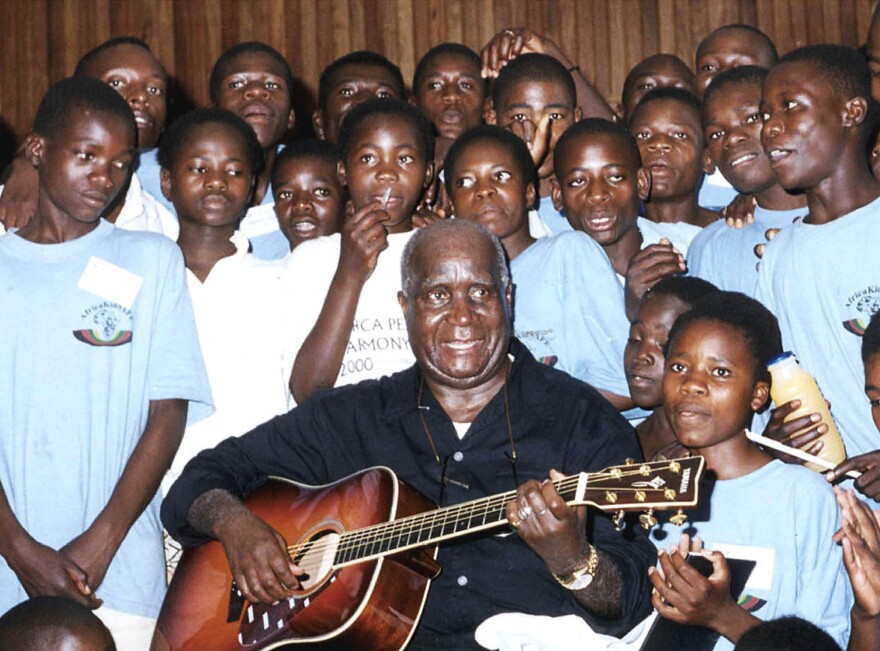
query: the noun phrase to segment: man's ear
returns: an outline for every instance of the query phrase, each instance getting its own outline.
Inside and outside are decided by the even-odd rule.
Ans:
[[[312,123],[314,132],[319,140],[326,140],[324,125],[324,117],[322,109],[315,109],[312,115]]]
[[[160,170],[160,186],[163,196],[171,202],[171,196],[172,182],[170,170],[163,167]],[[253,189],[253,179],[252,182],[251,192]]]
[[[843,125],[846,127],[853,127],[862,124],[867,116],[868,108],[868,101],[862,97],[856,97],[846,102],[846,111],[844,115]]]
[[[494,109],[491,104],[487,104],[487,106],[484,111],[484,121],[489,125],[497,125],[497,115]]]
[[[398,291],[397,296],[398,302],[402,310],[405,318],[408,313],[408,301],[403,291]]]
[[[640,200],[645,201],[650,197],[651,181],[650,171],[645,168],[639,168],[637,172],[637,187]]]
[[[709,149],[706,147],[703,152],[703,156],[704,160],[703,165],[703,171],[708,175],[714,174],[716,167],[714,161],[711,156]]]
[[[296,120],[295,110],[292,107],[289,112],[287,123],[287,129],[290,130],[294,127]]]
[[[26,138],[24,148],[24,155],[34,167],[38,167],[40,164],[44,155],[46,142],[44,138],[35,133],[30,133]]]
[[[574,118],[574,122],[576,122],[580,121],[583,115],[583,114],[582,110],[580,106],[576,106],[573,113]]]
[[[343,187],[347,186],[347,179],[345,167],[344,163],[341,161],[337,161],[337,175],[339,182]]]
[[[754,388],[751,403],[752,410],[756,412],[760,410],[766,403],[769,397],[769,386],[767,382],[759,381]]]
[[[560,213],[564,213],[563,207],[561,186],[558,179],[555,175],[550,178],[551,186],[551,199],[555,209]]]

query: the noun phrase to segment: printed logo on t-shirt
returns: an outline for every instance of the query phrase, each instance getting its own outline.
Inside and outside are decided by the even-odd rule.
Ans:
[[[880,311],[880,286],[870,285],[869,286],[856,292],[847,299],[844,307],[852,313],[856,313],[856,316],[843,322],[844,328],[851,333],[860,336],[864,335],[865,330],[871,318],[876,312]]]
[[[120,346],[131,342],[133,334],[131,328],[131,311],[116,303],[105,301],[86,308],[80,316],[84,328],[73,331],[73,336],[81,342],[97,347]]]

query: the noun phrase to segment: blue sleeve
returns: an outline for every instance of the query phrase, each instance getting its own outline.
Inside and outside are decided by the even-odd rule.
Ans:
[[[187,287],[182,253],[174,243],[165,241],[157,252],[157,268],[160,274],[155,298],[153,338],[151,344],[149,366],[147,372],[148,400],[177,399],[186,399],[190,401],[187,419],[188,426],[210,415],[213,411],[211,394],[198,339],[190,296]]]

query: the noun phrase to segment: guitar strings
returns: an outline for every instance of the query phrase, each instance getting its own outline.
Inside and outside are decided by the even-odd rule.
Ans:
[[[341,554],[362,549],[365,553],[368,548],[394,541],[418,533],[417,543],[426,542],[432,538],[431,531],[439,529],[438,535],[456,533],[456,527],[445,533],[444,528],[451,524],[456,525],[461,522],[470,522],[476,516],[482,516],[483,524],[493,515],[498,518],[492,524],[502,524],[503,508],[515,495],[515,490],[500,494],[413,515],[391,521],[374,524],[354,531],[341,533],[338,540],[311,539],[288,547],[288,552],[293,558],[312,552],[321,557],[329,551],[334,551],[334,563]],[[590,474],[588,484],[610,478],[623,478],[642,474],[640,468],[626,471],[615,470]],[[555,481],[558,490],[565,492],[576,488],[580,478],[576,475]],[[609,490],[630,493],[640,489],[628,487],[617,487]],[[429,537],[425,542],[420,538],[426,532]],[[460,516],[469,509],[470,513],[464,519]]]

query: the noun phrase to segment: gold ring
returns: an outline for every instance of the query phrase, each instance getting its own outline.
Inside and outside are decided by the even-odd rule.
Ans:
[[[513,530],[517,531],[521,528],[522,520],[514,522],[515,521],[509,521],[510,526]]]

